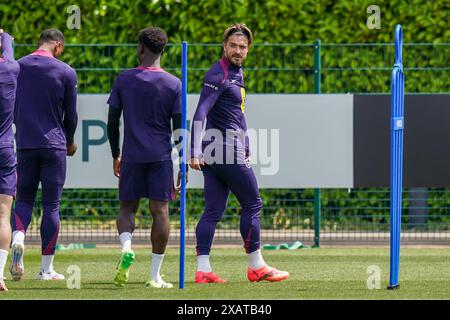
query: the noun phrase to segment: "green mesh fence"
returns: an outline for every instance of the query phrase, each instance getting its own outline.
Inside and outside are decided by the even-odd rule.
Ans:
[[[393,44],[321,44],[321,57],[322,93],[390,93],[390,73],[392,69],[394,50]],[[255,44],[251,49],[245,64],[245,78],[249,93],[314,93],[314,55],[313,44]],[[79,79],[79,93],[109,93],[115,77],[119,72],[137,66],[136,44],[67,44],[62,59],[76,69]],[[450,44],[408,43],[404,45],[405,76],[408,80],[405,85],[405,93],[448,93],[450,88]],[[189,44],[189,89],[191,93],[199,92],[204,74],[220,57],[223,48],[218,44]],[[181,67],[181,45],[170,44],[165,51],[162,61],[163,68],[180,77]],[[34,50],[34,45],[18,44],[16,48],[16,57],[20,57]]]
[[[331,244],[346,243],[389,243],[389,189],[321,189],[321,243]],[[392,69],[394,50],[393,44],[321,44],[321,93],[390,93],[390,74]],[[287,44],[256,44],[252,47],[245,65],[245,78],[249,93],[314,93],[314,44]],[[61,205],[61,224],[60,243],[80,242],[117,243],[117,234],[115,220],[119,204],[117,190],[93,189],[65,189]],[[263,243],[279,243],[299,240],[308,244],[314,243],[314,211],[315,201],[313,189],[261,189],[264,207],[261,214],[262,238]],[[67,45],[62,59],[70,64],[77,70],[80,93],[108,93],[117,74],[122,71],[137,65],[136,44],[86,44],[82,45]],[[403,199],[402,243],[450,243],[450,189],[412,189],[404,191]],[[448,93],[450,86],[450,44],[411,43],[404,46],[405,93]],[[189,93],[199,93],[204,74],[221,55],[222,50],[220,44],[189,44]],[[217,227],[215,242],[240,243],[239,222],[240,207],[235,197],[231,195],[225,216]],[[187,224],[187,243],[195,243],[195,225],[203,211],[203,190],[188,189]],[[148,201],[142,200],[136,221],[137,227],[134,236],[135,242],[150,243],[151,216],[148,210]],[[162,64],[165,69],[179,77],[181,70],[181,45],[170,44],[164,54]],[[175,244],[179,237],[179,204],[176,200],[171,205],[171,242]],[[27,238],[38,243],[41,209],[35,209]],[[34,50],[34,45],[17,44],[15,57],[20,57]],[[36,208],[40,208],[39,195]]]

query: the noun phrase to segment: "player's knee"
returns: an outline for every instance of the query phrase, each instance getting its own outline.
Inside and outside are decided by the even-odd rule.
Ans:
[[[254,200],[242,203],[241,205],[244,210],[247,211],[251,212],[252,215],[259,215],[262,208],[262,199],[259,197],[258,197],[254,199]]]
[[[167,202],[155,201],[151,201],[149,207],[150,205],[150,211],[153,217],[153,218],[160,219],[167,219],[169,215],[169,211],[168,204]]]
[[[225,207],[219,207],[213,208],[215,207],[211,208],[207,208],[202,216],[202,220],[213,223],[218,223],[223,216],[225,211]]]
[[[18,190],[18,196],[16,202],[16,207],[19,206],[34,206],[35,200],[35,198],[31,196],[20,194]]]
[[[43,210],[43,214],[45,215],[50,214],[54,214],[59,213],[60,204],[58,200],[57,202],[52,202],[46,203],[42,205]]]
[[[139,201],[121,201],[120,204],[120,213],[123,214],[127,215],[134,214],[137,212],[139,204]]]

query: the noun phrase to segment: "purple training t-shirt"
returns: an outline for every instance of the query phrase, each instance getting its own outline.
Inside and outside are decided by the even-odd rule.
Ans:
[[[125,71],[118,75],[113,85],[112,91],[107,103],[112,107],[123,110],[124,130],[124,137],[121,160],[130,163],[147,163],[171,160],[172,145],[171,138],[172,132],[170,122],[174,114],[181,113],[181,80],[160,68],[140,66],[136,68]]]
[[[55,58],[49,53],[43,50],[37,50],[31,54],[19,59],[20,71],[18,79],[16,104],[14,113],[15,117],[17,149],[53,148],[66,150],[66,144],[72,144],[78,118],[76,109],[77,95],[77,78],[75,70],[65,63]]]
[[[12,37],[7,33],[2,33],[1,37],[2,49],[0,60],[0,148],[12,148],[14,145],[14,134],[12,129],[15,98],[16,94],[17,80],[20,68],[18,63],[14,59],[12,41]]]
[[[206,134],[203,138],[203,127],[206,119],[206,130],[213,129],[220,131],[223,136],[223,140],[214,144],[223,145],[237,153],[238,158],[241,159],[249,155],[249,140],[246,133],[247,129],[246,119],[244,113],[246,92],[244,82],[243,68],[232,64],[227,58],[224,57],[212,66],[205,76],[201,93],[197,108],[193,118],[191,134],[191,157],[201,157],[203,154],[202,148],[216,140],[209,140]],[[237,134],[230,137],[229,132]]]

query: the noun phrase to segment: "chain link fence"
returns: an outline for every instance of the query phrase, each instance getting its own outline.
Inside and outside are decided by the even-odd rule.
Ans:
[[[287,43],[283,44],[253,44],[244,66],[246,86],[249,93],[314,93],[315,52],[320,52],[320,68],[322,93],[390,93],[390,76],[394,59],[394,43],[354,44],[321,44],[318,42],[310,44]],[[124,70],[137,66],[136,44],[67,44],[62,59],[76,69],[79,79],[79,93],[108,93],[117,74]],[[448,93],[450,89],[450,43],[437,44],[427,43],[403,43],[404,67],[406,80],[405,93]],[[205,72],[219,59],[222,53],[221,44],[190,44],[188,58],[189,63],[188,72],[189,82],[188,89],[190,93],[199,93]],[[164,69],[181,78],[181,45],[169,44],[164,52],[162,63]],[[29,53],[35,49],[35,45],[25,44],[18,44],[15,49],[17,58]],[[320,50],[314,50],[314,46],[320,46]]]
[[[360,243],[387,244],[389,240],[389,227],[390,201],[388,189],[321,189],[321,219],[320,242],[324,244],[355,244]],[[117,243],[116,217],[119,207],[118,194],[117,190],[103,189],[88,190],[66,189],[63,195],[61,210],[61,224],[60,243]],[[263,243],[275,243],[300,241],[306,244],[314,244],[314,209],[315,201],[313,189],[264,189],[260,191],[264,203],[261,215],[261,231]],[[448,244],[450,240],[450,189],[413,189],[404,191],[403,195],[402,238],[404,243],[417,244]],[[240,205],[232,193],[229,198],[227,210],[222,220],[217,226],[214,242],[221,243],[237,244],[242,243],[239,230]],[[186,215],[186,241],[191,244],[195,244],[195,227],[204,209],[203,189],[188,189],[187,195],[188,203]],[[148,209],[148,200],[142,200],[136,218],[136,229],[133,240],[139,243],[149,243],[152,219]],[[179,238],[179,200],[170,203],[171,243],[175,244]],[[39,242],[39,232],[41,209],[35,209],[27,238],[34,242]],[[41,208],[39,199],[36,204],[36,208]]]
[[[355,93],[390,94],[390,75],[392,68],[394,52],[393,44],[316,44],[256,44],[252,47],[246,62],[245,77],[249,93],[315,93],[315,70],[319,70],[322,93]],[[300,241],[306,244],[317,243],[314,227],[315,219],[314,212],[319,200],[321,208],[320,244],[389,244],[389,189],[322,189],[320,199],[314,198],[314,189],[261,189],[264,207],[262,213],[262,244]],[[61,205],[61,229],[59,243],[117,243],[116,218],[119,205],[117,190],[101,189],[65,189]],[[79,93],[108,93],[117,74],[121,71],[137,65],[136,44],[67,44],[62,58],[76,69],[79,80]],[[403,202],[402,243],[421,244],[450,244],[450,189],[404,189]],[[450,88],[450,44],[413,43],[404,45],[405,92],[441,94],[448,93]],[[204,74],[221,55],[222,50],[220,44],[190,44],[189,49],[189,93],[196,93],[200,91]],[[235,197],[230,195],[228,208],[222,221],[218,224],[214,243],[242,243],[239,231],[239,221],[240,207]],[[203,190],[188,189],[186,243],[195,243],[195,225],[203,211]],[[139,243],[150,243],[150,233],[152,221],[148,208],[148,201],[142,200],[136,219],[135,241]],[[181,45],[170,44],[165,52],[162,61],[163,68],[179,77],[181,72]],[[31,242],[39,243],[39,228],[41,212],[39,194],[27,237]],[[176,244],[179,238],[179,201],[174,201],[170,206],[172,232],[170,242]],[[16,58],[27,54],[35,49],[34,45],[18,44],[16,48]],[[314,50],[314,45],[319,46],[321,50]],[[321,57],[314,57],[318,52]]]

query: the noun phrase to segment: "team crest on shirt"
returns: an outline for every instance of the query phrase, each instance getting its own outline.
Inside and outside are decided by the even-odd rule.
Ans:
[[[245,111],[245,100],[246,94],[245,89],[241,87],[240,89],[242,101],[241,104],[241,108],[243,114]]]

